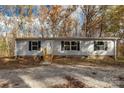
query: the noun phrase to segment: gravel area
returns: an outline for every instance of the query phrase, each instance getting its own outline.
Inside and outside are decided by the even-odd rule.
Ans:
[[[0,87],[6,87],[23,88],[46,88],[52,87],[56,85],[63,85],[68,83],[68,80],[63,77],[68,76],[69,76],[74,78],[81,82],[83,82],[86,86],[96,88],[103,88],[120,87],[124,87],[124,69],[123,67],[119,67],[105,66],[106,67],[100,66],[92,66],[74,65],[65,65],[49,64],[51,65],[37,67],[21,69],[7,70],[0,70]]]

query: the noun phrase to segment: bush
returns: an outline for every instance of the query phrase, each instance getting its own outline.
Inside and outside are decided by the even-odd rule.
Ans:
[[[120,44],[119,46],[118,44],[118,56],[124,56],[124,44]]]

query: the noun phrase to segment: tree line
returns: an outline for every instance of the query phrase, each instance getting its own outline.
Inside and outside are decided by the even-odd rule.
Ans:
[[[56,37],[69,37],[73,36],[82,37],[95,37],[114,36],[123,37],[123,23],[124,17],[123,19],[124,11],[124,6],[122,5],[118,6],[96,5],[82,5],[78,6],[74,5],[65,6],[57,5],[50,6],[48,7],[44,5],[45,6],[38,6],[38,15],[36,16],[33,15],[32,8],[35,6],[29,5],[25,5],[21,6],[5,6],[5,7],[13,9],[18,7],[19,9],[19,16],[16,18],[14,20],[13,17],[8,20],[4,21],[4,24],[7,26],[12,23],[13,23],[13,19],[16,24],[11,30],[13,31],[9,32],[15,37],[17,36],[17,31],[19,36],[21,30],[24,34],[24,35],[31,36],[33,32],[34,33],[41,33],[39,34],[43,37],[51,37],[49,36]],[[82,23],[83,25],[80,24],[79,21],[70,16],[80,8],[82,15]],[[34,26],[35,30],[32,31],[31,29],[32,24],[34,24],[34,19],[35,19],[38,18],[39,23],[38,27]],[[5,20],[5,14],[4,16],[1,12],[1,20]],[[27,12],[28,16],[24,16],[25,10],[26,7],[28,10]]]

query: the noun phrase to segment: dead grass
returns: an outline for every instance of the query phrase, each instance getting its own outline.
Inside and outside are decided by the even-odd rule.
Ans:
[[[79,64],[83,61],[79,59],[81,58],[70,58],[72,57],[68,58],[63,58],[59,57],[61,58],[57,58],[53,60],[53,63],[63,64],[64,65],[68,65]]]
[[[69,58],[63,57],[65,58],[58,58],[53,60],[53,63],[65,65],[88,65],[93,66],[97,65],[104,66],[117,66],[124,67],[124,60],[123,60],[119,61],[121,60],[116,60],[116,61],[111,57],[106,57],[103,59],[90,59],[84,58],[86,59],[79,58],[75,58],[71,57],[73,58]]]
[[[16,59],[13,57],[9,58],[11,57],[7,58],[8,57],[2,57],[1,59],[0,57],[0,69],[12,69],[25,68],[33,67],[40,66],[40,62],[42,62],[42,60],[40,61],[41,60],[37,60],[33,58],[20,58]]]
[[[119,61],[121,60],[116,61],[112,58],[111,57],[107,57],[102,60],[86,59],[83,58],[83,59],[80,57],[55,57],[52,63],[64,65],[84,65],[97,66],[95,65],[100,66],[117,66],[124,67],[124,60],[123,60]],[[7,57],[9,58],[5,57],[1,57],[3,58],[0,58],[0,69],[11,69],[26,68],[39,66],[43,65],[41,63],[43,62],[42,58],[32,57],[19,57],[16,59],[13,57]]]

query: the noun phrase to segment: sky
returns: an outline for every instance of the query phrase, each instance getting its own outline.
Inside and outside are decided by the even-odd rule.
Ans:
[[[19,14],[20,8],[17,6],[16,6],[12,8],[7,8],[6,6],[2,5],[0,5],[0,13],[1,13],[5,16],[10,16],[8,17],[15,16],[13,15],[19,16]],[[32,11],[33,15],[37,16],[38,14],[38,6],[33,6]],[[28,16],[28,10],[30,9],[26,8],[24,10],[24,15],[23,13],[24,16]]]

